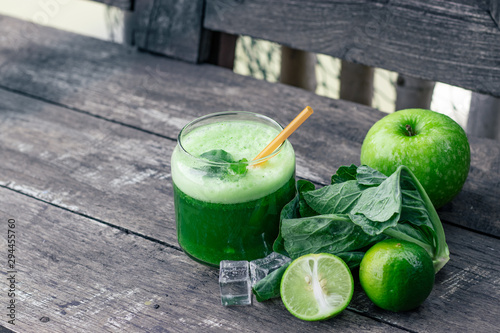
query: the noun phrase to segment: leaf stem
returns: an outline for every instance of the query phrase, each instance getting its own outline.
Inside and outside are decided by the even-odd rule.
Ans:
[[[423,200],[429,215],[430,220],[434,228],[434,231],[436,235],[436,247],[433,253],[431,252],[429,253],[433,261],[435,272],[436,274],[449,260],[449,249],[446,242],[444,230],[440,219],[438,215],[434,206],[428,196],[425,190],[411,170],[407,167],[403,165],[399,167],[402,171],[406,171],[408,175],[412,178],[413,182],[421,196]]]
[[[414,238],[393,228],[388,228],[383,231],[383,235],[384,234],[390,237],[402,240],[405,240],[416,244],[420,246],[426,250],[432,258],[434,255],[434,250],[432,246],[427,243],[425,243]]]

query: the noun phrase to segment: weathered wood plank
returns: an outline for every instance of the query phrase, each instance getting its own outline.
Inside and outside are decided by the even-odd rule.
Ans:
[[[500,140],[500,99],[490,96],[477,93],[472,93],[466,131],[468,135],[472,136],[489,138],[491,139]]]
[[[357,332],[368,329],[374,332],[404,332],[396,328],[347,310],[334,320],[321,323],[312,324],[292,318],[279,300],[247,307],[224,308],[220,303],[218,280],[218,271],[195,263],[180,251],[138,237],[0,187],[0,213],[2,235],[6,235],[6,222],[10,217],[16,221],[17,286],[16,295],[17,309],[15,326],[7,326],[17,332],[194,332],[198,331],[209,332],[231,331],[246,332],[277,332],[283,330],[305,331],[312,328],[319,332],[328,332],[333,328],[348,332]],[[8,300],[6,291],[0,294],[0,304],[6,305]],[[49,321],[40,321],[45,316]],[[135,208],[121,209],[131,211]]]
[[[0,184],[15,190],[78,213],[98,219],[133,232],[151,237],[177,247],[172,195],[172,187],[170,175],[170,155],[177,142],[75,112],[43,102],[0,90],[0,150],[2,158],[0,165]],[[131,211],[126,207],[135,207]]]
[[[290,85],[311,91],[316,91],[317,84],[315,68],[316,68],[317,60],[316,54],[300,50],[290,48],[286,46],[281,46],[281,56],[280,81],[282,83]]]
[[[417,311],[396,314],[378,309],[370,303],[357,284],[356,294],[349,308],[375,319],[366,318],[348,310],[333,320],[319,323],[306,323],[291,317],[279,300],[262,303],[255,302],[253,307],[225,308],[219,305],[217,271],[195,263],[179,251],[144,239],[0,187],[0,215],[2,220],[15,219],[18,244],[18,284],[17,299],[23,306],[18,313],[16,328],[20,332],[34,332],[30,327],[36,327],[36,332],[95,332],[103,330],[162,332],[161,327],[168,326],[169,331],[178,332],[206,328],[210,331],[233,330],[252,331],[273,332],[282,330],[304,331],[312,328],[316,331],[328,331],[334,328],[349,332],[367,330],[371,332],[398,331],[396,327],[415,332],[448,332],[453,329],[471,331],[480,327],[480,332],[494,332],[500,320],[496,314],[499,310],[500,284],[498,280],[500,253],[498,240],[451,226],[445,227],[453,259],[439,272],[433,293]],[[6,293],[1,293],[0,302],[5,305]],[[40,324],[40,317],[49,317],[50,321]],[[116,209],[132,211],[134,207]]]
[[[172,140],[66,109],[0,89],[0,134],[2,161],[0,165],[0,184],[75,212],[96,218],[137,233],[151,237],[172,245],[177,244],[171,195],[170,160],[171,153],[176,143]],[[323,169],[323,173],[331,173],[330,166],[321,164],[321,152],[311,152],[311,161],[297,152],[298,176],[318,181],[323,180],[313,169]],[[318,132],[318,145],[328,137],[328,131]],[[337,158],[348,158],[341,156],[351,154],[350,150],[339,151]],[[115,207],[136,207],[132,212],[125,212]],[[182,125],[191,120],[192,115],[182,118]],[[307,144],[302,144],[302,150],[307,150]]]
[[[10,93],[3,93],[0,98],[6,106],[2,107],[2,153],[6,162],[2,163],[2,176],[17,181],[5,184],[11,188],[25,192],[71,210],[96,217],[107,223],[123,227],[175,245],[175,231],[173,227],[173,210],[168,178],[160,175],[162,156],[168,154],[173,145],[172,141],[92,117],[84,115]],[[391,315],[375,310],[371,307],[367,310],[368,301],[361,296],[360,300],[353,303],[352,308],[358,311],[373,312],[389,321],[395,320]],[[460,253],[461,242],[468,240],[468,236],[455,241],[451,252],[457,251],[460,257],[466,258],[464,265],[471,265],[467,260],[477,260],[473,255]],[[449,276],[460,276],[473,273],[461,273],[462,262]],[[397,317],[404,322],[413,318],[414,313]],[[19,157],[15,151],[21,151],[24,158]],[[460,323],[458,319],[450,318],[451,322]],[[434,324],[441,319],[433,319]],[[153,170],[146,173],[140,170]],[[464,231],[457,231],[459,236]],[[171,142],[170,148],[166,143]],[[440,299],[438,306],[442,306]]]
[[[374,78],[374,68],[360,64],[352,63],[344,60],[341,61],[340,82],[340,90],[339,95],[340,99],[346,100],[361,104],[370,106],[372,105]]]
[[[500,29],[500,4],[498,1],[490,0],[489,3],[489,12],[492,18]]]
[[[193,65],[143,54],[138,54],[120,46],[44,27],[38,27],[32,31],[30,39],[14,37],[31,25],[14,19],[2,17],[0,23],[0,28],[10,39],[0,41],[0,86],[87,113],[95,115],[174,139],[181,127],[194,118],[212,112],[226,110],[243,110],[261,112],[286,125],[304,105],[311,105],[316,113],[290,139],[296,150],[298,175],[320,183],[327,183],[332,173],[342,164],[359,163],[360,148],[364,136],[372,124],[383,116],[381,112],[360,105],[318,96],[302,90],[280,84],[268,83],[237,75],[227,70],[208,65]],[[494,234],[500,235],[500,190],[498,183],[500,176],[500,152],[497,144],[489,140],[475,139],[471,141],[473,163],[470,175],[461,194],[449,205],[442,208],[443,217],[454,223]]]
[[[239,36],[224,33],[222,32],[211,32],[205,30],[202,45],[202,54],[200,54],[200,62],[205,62],[229,69],[233,71],[237,40]]]
[[[411,108],[419,108],[430,109],[435,85],[434,81],[423,80],[399,74],[396,83],[396,94],[395,111]]]
[[[77,40],[84,37],[40,27],[33,31],[32,40],[14,39],[10,43],[0,44],[0,63],[4,64],[0,69],[0,85],[10,90],[22,92],[54,103],[140,128],[175,139],[178,132],[186,123],[196,117],[212,112],[227,110],[239,110],[256,111],[266,114],[285,124],[292,120],[303,105],[312,104],[317,114],[301,128],[321,128],[316,137],[296,141],[297,151],[301,145],[308,155],[299,156],[299,172],[306,172],[313,180],[327,182],[335,167],[347,163],[359,163],[359,149],[364,135],[374,121],[380,118],[383,114],[367,107],[322,97],[280,84],[272,84],[233,74],[229,71],[208,65],[196,66],[143,54],[131,53],[120,46],[88,38],[80,44]],[[310,148],[311,143],[324,148],[331,139],[338,143],[328,146],[328,153],[336,157],[331,165],[319,163]],[[21,28],[26,23],[4,17],[6,32]],[[20,53],[21,49],[34,49],[38,52]],[[329,129],[333,124],[340,126],[333,132]],[[82,45],[80,50],[75,49],[76,45]]]
[[[136,1],[134,10],[135,22],[133,30],[135,45],[142,49],[157,53],[192,62],[197,62],[199,58],[202,29],[203,0],[142,0]]]
[[[220,106],[255,107],[284,123],[296,114],[297,105],[312,104],[317,116],[304,124],[294,143],[299,157],[299,175],[326,181],[333,170],[331,166],[357,156],[365,128],[382,115],[352,104],[323,98],[281,85],[273,85],[238,76],[211,66],[194,66],[150,56],[129,55],[111,46],[99,54],[86,58],[75,54],[75,66],[62,66],[57,73],[55,64],[71,53],[73,35],[69,35],[66,46],[39,48],[28,43],[23,48],[42,51],[35,65],[24,72],[10,52],[20,44],[0,49],[0,58],[6,62],[0,71],[15,83],[3,79],[2,84],[10,89],[32,95],[38,99],[2,91],[1,123],[2,174],[8,182],[5,186],[42,198],[56,205],[81,213],[93,208],[100,214],[88,219],[39,202],[30,210],[31,200],[24,197],[18,201],[1,198],[0,210],[26,222],[26,253],[33,256],[25,259],[27,269],[36,268],[36,272],[25,271],[29,287],[23,300],[28,301],[39,332],[37,315],[45,311],[65,311],[49,322],[76,326],[71,330],[86,329],[84,321],[97,321],[101,326],[110,323],[118,329],[162,331],[160,327],[174,322],[173,331],[208,327],[208,330],[237,329],[234,318],[245,323],[257,322],[270,331],[283,330],[283,322],[295,330],[344,328],[337,320],[316,324],[303,323],[290,317],[278,301],[257,305],[258,309],[248,308],[224,309],[224,315],[212,314],[218,301],[216,277],[208,274],[205,280],[203,268],[186,259],[178,260],[169,256],[186,258],[178,251],[160,243],[148,248],[150,242],[95,222],[95,218],[116,226],[133,225],[140,213],[150,218],[149,223],[162,221],[164,217],[173,225],[173,210],[162,207],[172,201],[170,192],[155,174],[141,173],[150,167],[161,172],[168,170],[168,154],[165,165],[161,164],[174,142],[129,126],[138,127],[165,136],[174,132],[187,121],[208,111],[202,109],[209,97],[215,99],[208,107],[215,109]],[[377,318],[375,330],[391,329],[378,321],[395,322],[404,329],[414,331],[449,331],[449,327],[470,330],[482,327],[487,331],[498,326],[498,318],[493,316],[498,310],[498,240],[449,226],[446,230],[452,253],[452,261],[440,273],[434,295],[416,312],[394,315],[372,308],[361,295],[352,303],[351,308]],[[165,316],[139,306],[146,295],[148,300],[160,301],[157,292],[164,289],[161,279],[169,282],[175,299]],[[133,79],[132,74],[144,75],[144,64],[158,64],[159,82],[144,88],[150,95],[146,102],[142,99],[141,90],[122,80]],[[339,319],[356,322],[347,331],[372,329],[372,322],[347,311]],[[495,165],[481,159],[473,173],[488,174],[494,179]],[[148,285],[131,290],[130,273],[140,272]],[[140,117],[156,112],[161,124],[141,123]],[[112,76],[103,85],[99,84],[101,74],[94,71],[103,71]],[[150,206],[145,205],[157,194],[166,200]],[[92,63],[92,70],[79,71],[77,63]],[[114,180],[120,180],[121,189],[110,188]],[[30,76],[21,78],[15,75],[19,69]],[[157,239],[159,232],[154,231],[144,236]],[[80,112],[75,112],[50,103],[66,105]],[[499,156],[490,148],[484,155]],[[78,286],[71,278],[77,272]],[[268,315],[273,321],[271,325],[264,321]],[[132,184],[119,179],[123,174]],[[490,186],[486,179],[478,185]],[[189,318],[181,325],[178,318]],[[61,303],[51,301],[54,294]],[[87,98],[94,106],[84,104]],[[50,325],[48,331],[59,331]],[[40,265],[40,260],[46,260],[48,264]],[[494,188],[486,187],[489,194]]]
[[[90,0],[93,1],[105,4],[111,6],[119,8],[125,10],[131,10],[133,7],[133,1],[135,0]],[[141,0],[139,0],[140,3]]]
[[[353,62],[386,69],[423,79],[444,82],[500,97],[500,28],[491,16],[498,18],[498,1],[457,0],[453,1],[440,0],[380,1],[365,0],[351,1],[312,0],[306,1],[280,0],[276,1],[258,0],[207,0],[204,24],[205,28],[235,34],[243,34],[284,44],[294,48],[326,54]]]

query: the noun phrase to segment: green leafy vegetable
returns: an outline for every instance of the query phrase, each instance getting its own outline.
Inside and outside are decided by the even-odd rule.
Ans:
[[[303,198],[303,193],[314,190],[316,185],[306,180],[297,180],[297,193],[295,197],[282,209],[280,216],[280,231],[273,245],[273,251],[281,254],[287,256],[289,256],[284,247],[283,240],[281,233],[281,224],[283,220],[288,219],[304,216],[317,215],[317,213],[309,207]],[[306,215],[301,215],[300,211],[304,214]],[[301,207],[301,202],[302,204],[302,210]]]
[[[350,213],[351,220],[369,234],[378,234],[383,233],[389,237],[411,241],[423,247],[429,254],[433,260],[435,272],[439,271],[449,260],[449,250],[446,243],[444,231],[438,215],[427,194],[414,174],[405,166],[400,166],[392,175],[381,182],[376,191],[372,188],[367,189],[356,205]],[[365,170],[369,167],[363,166]]]
[[[304,193],[303,195],[306,202],[309,207],[320,214],[329,214],[333,213],[340,214],[344,214],[350,211],[359,198],[366,187],[358,184],[355,180],[347,180],[347,181],[326,186],[317,190]]]
[[[364,165],[361,165],[357,170],[356,180],[357,180],[359,184],[367,186],[377,186],[387,179],[387,176],[376,170]]]
[[[206,177],[215,177],[223,179],[228,179],[236,177],[245,175],[247,171],[247,164],[248,160],[244,158],[238,161],[235,160],[232,155],[224,150],[220,149],[215,149],[206,152],[200,155],[200,157],[208,160],[213,163],[204,166],[198,169],[206,172]]]
[[[349,166],[341,166],[337,171],[331,178],[331,182],[332,184],[337,183],[341,183],[350,180],[356,180],[357,171],[357,167],[353,164]]]
[[[332,176],[332,184],[316,190],[311,182],[298,181],[298,195],[281,211],[280,233],[273,246],[274,251],[284,254],[293,259],[305,254],[326,252],[341,256],[351,268],[358,266],[368,246],[388,237],[410,241],[423,247],[431,256],[436,274],[449,260],[449,252],[441,222],[437,213],[427,194],[412,172],[405,166],[401,166],[389,177],[367,166],[358,167],[353,165],[340,167],[336,174]],[[277,274],[262,279],[259,300],[265,300],[268,295],[280,296],[271,291],[279,287],[281,277]]]
[[[367,233],[371,235],[377,235],[387,228],[392,227],[397,225],[401,212],[401,208],[402,196],[400,186],[400,172],[396,172],[386,179],[378,186],[371,187],[367,188],[362,192],[353,208],[349,214],[352,222],[358,225]]]
[[[386,238],[385,236],[374,236],[364,233],[360,227],[352,223],[350,219],[347,215],[335,214],[326,214],[309,217],[283,220],[281,232],[285,241],[284,246],[291,259],[295,259],[303,255],[314,253],[333,253],[331,254],[347,253],[361,249],[371,245]]]
[[[361,260],[362,260],[364,256],[366,251],[353,251],[351,252],[347,252],[337,253],[336,255],[342,259],[349,267],[351,269],[355,268],[360,266]]]
[[[257,301],[261,302],[269,299],[279,297],[280,295],[280,283],[283,275],[290,262],[288,262],[276,270],[272,272],[263,279],[258,282],[253,286],[252,290],[256,297]]]

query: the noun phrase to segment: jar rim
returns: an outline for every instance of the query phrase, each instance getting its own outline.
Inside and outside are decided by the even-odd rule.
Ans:
[[[201,122],[206,120],[224,116],[231,116],[244,115],[254,117],[259,119],[264,120],[272,125],[276,126],[281,132],[284,128],[278,122],[271,118],[267,116],[258,113],[246,111],[223,111],[221,112],[211,113],[201,117],[196,118],[188,123],[182,128],[177,137],[177,143],[181,151],[185,154],[194,159],[203,160],[203,163],[214,165],[243,164],[249,166],[258,164],[270,159],[278,154],[282,149],[286,141],[286,140],[277,148],[271,153],[266,156],[262,157],[258,159],[244,162],[236,162],[232,163],[228,162],[219,162],[211,161],[201,157],[193,155],[183,146],[181,138],[185,131],[194,125]]]

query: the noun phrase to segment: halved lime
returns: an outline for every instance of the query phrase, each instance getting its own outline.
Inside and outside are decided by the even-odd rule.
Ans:
[[[281,281],[280,292],[282,300],[285,306],[291,314],[300,319],[308,321],[314,321],[327,319],[337,315],[347,307],[352,298],[354,289],[353,278],[349,268],[344,261],[335,255],[322,253],[323,254],[311,254],[305,255],[296,259],[289,265],[284,274]]]

